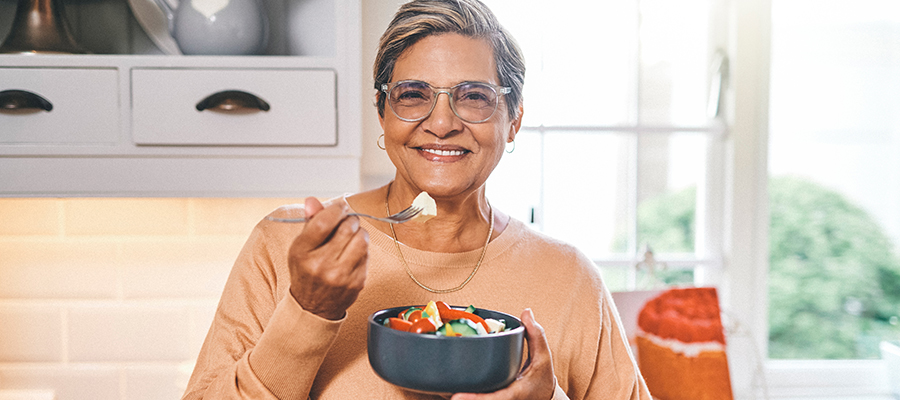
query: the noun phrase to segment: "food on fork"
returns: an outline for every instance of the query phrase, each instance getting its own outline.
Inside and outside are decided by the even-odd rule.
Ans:
[[[422,208],[422,212],[412,219],[412,221],[423,223],[429,220],[437,215],[437,210],[435,201],[427,194],[429,193],[423,191],[416,197],[412,203],[413,206]]]

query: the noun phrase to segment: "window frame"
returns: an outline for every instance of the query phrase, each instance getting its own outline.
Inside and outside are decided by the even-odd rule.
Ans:
[[[706,132],[709,136],[706,185],[698,194],[698,216],[703,208],[704,217],[699,217],[695,258],[656,254],[656,260],[671,265],[705,265],[695,283],[717,286],[728,332],[728,355],[733,390],[736,398],[792,399],[841,397],[887,399],[889,395],[885,364],[879,360],[768,360],[768,260],[769,256],[768,163],[769,87],[772,0],[710,0],[708,58],[723,50],[729,61],[721,106],[720,127],[713,123],[704,127],[654,126],[523,126],[522,131],[536,132],[543,136],[556,131],[575,131],[634,135],[667,134],[681,131]],[[629,255],[593,260],[601,267],[633,266],[642,259],[636,248]],[[538,227],[541,220],[538,209]]]
[[[719,285],[722,281],[724,264],[721,250],[723,226],[722,212],[724,205],[721,200],[724,195],[724,158],[722,154],[725,145],[727,126],[720,120],[711,120],[708,125],[696,126],[670,125],[594,126],[523,126],[520,131],[537,133],[542,139],[547,135],[552,135],[556,132],[579,132],[591,134],[606,134],[625,135],[634,138],[636,148],[640,147],[640,138],[649,135],[671,135],[681,133],[693,133],[705,136],[708,144],[705,177],[705,182],[698,187],[696,223],[697,233],[694,253],[655,254],[656,260],[674,269],[692,269],[695,273],[694,284],[698,286]],[[626,290],[635,290],[636,270],[634,266],[643,261],[643,254],[635,240],[630,240],[628,250],[623,254],[591,260],[600,268],[627,268],[626,273],[628,282]],[[631,193],[628,207],[631,236],[636,236],[636,200],[635,195],[640,177],[636,171],[632,171],[630,186]],[[539,231],[543,229],[542,210],[538,210],[535,226]],[[638,163],[637,157],[633,162]]]
[[[771,31],[771,0],[718,0],[718,18],[732,22],[722,39],[732,62],[731,80],[726,103],[726,118],[729,132],[725,151],[726,163],[724,270],[722,297],[723,308],[734,315],[741,315],[746,328],[729,337],[728,352],[733,387],[737,398],[783,398],[816,397],[890,398],[885,362],[878,360],[768,360],[768,230],[768,126]]]

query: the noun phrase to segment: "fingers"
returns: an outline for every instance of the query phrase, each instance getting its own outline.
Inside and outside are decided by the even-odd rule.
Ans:
[[[337,202],[326,207],[314,198],[307,198],[304,206],[308,219],[301,233],[295,239],[288,252],[288,265],[291,272],[291,284],[290,293],[304,309],[327,319],[336,320],[342,318],[346,311],[354,302],[365,284],[368,241],[368,234],[360,225],[360,219],[355,216],[348,216],[349,206],[344,202]]]
[[[530,308],[526,308],[522,315],[522,321],[525,328],[528,347],[529,359],[529,364],[534,360],[550,359],[550,350],[543,327],[535,320],[533,312]],[[529,369],[526,367],[523,371]]]
[[[306,251],[310,251],[319,247],[328,242],[337,229],[346,218],[350,208],[344,202],[337,202],[327,207],[323,207],[315,198],[307,198],[305,207],[310,207],[305,210],[308,220],[305,224],[300,236],[303,239],[297,244],[302,249]],[[351,232],[357,230],[351,226],[349,226],[344,229]]]
[[[295,244],[302,250],[309,251],[325,246],[332,246],[330,250],[339,256],[340,261],[357,260],[367,252],[368,236],[365,231],[360,229],[360,223],[358,217],[348,217],[349,207],[344,201],[325,207],[314,197],[310,197],[305,200],[305,214],[308,220],[301,235],[303,238]]]
[[[331,254],[333,261],[330,268],[332,272],[342,278],[345,286],[350,289],[360,290],[363,288],[366,275],[366,266],[368,254],[368,247],[369,239],[368,234],[365,230],[361,229],[358,217],[353,216],[345,219],[339,226],[331,239],[314,252],[320,253]]]
[[[332,240],[335,242],[334,246],[340,249],[340,253],[337,259],[338,262],[344,264],[356,264],[356,269],[361,265],[365,265],[367,259],[369,239],[368,233],[364,230],[359,228],[359,222],[357,217],[351,217],[355,220],[355,228],[348,232],[343,232],[343,224],[339,231]],[[353,225],[354,222],[348,220],[347,224]]]
[[[557,383],[556,377],[553,368],[552,356],[549,343],[544,328],[536,321],[533,311],[527,307],[522,314],[522,321],[525,328],[529,354],[529,364],[520,374],[519,379],[527,382],[529,397],[539,399],[549,399],[553,396]]]
[[[329,269],[331,273],[346,276],[358,269],[360,265],[364,266],[368,250],[368,233],[360,227],[360,219],[355,216],[346,216],[349,209],[345,204],[335,204],[322,209],[309,220],[301,233],[295,240],[290,250],[290,255],[304,258],[321,266]]]
[[[319,200],[314,197],[306,197],[304,204],[304,212],[306,218],[310,218],[317,213],[323,209],[324,207]]]
[[[453,395],[452,400],[492,400],[525,399],[547,400],[552,397],[556,387],[556,379],[553,371],[551,351],[543,327],[537,323],[531,309],[526,309],[523,313],[521,319],[526,331],[526,339],[528,343],[529,358],[516,380],[505,388],[491,393],[476,394],[470,393],[458,393]]]

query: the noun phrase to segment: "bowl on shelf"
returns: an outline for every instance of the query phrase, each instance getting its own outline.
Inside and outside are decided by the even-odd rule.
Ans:
[[[516,377],[522,364],[524,340],[524,328],[518,318],[505,313],[478,308],[474,313],[480,317],[506,320],[506,329],[502,332],[477,336],[453,337],[405,332],[385,326],[385,321],[412,306],[401,306],[377,311],[368,317],[368,356],[370,364],[380,377],[390,383],[412,391],[434,394],[448,394],[460,392],[492,392],[509,385]]]

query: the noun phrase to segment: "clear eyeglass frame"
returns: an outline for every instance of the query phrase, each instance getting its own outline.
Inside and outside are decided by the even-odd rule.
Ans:
[[[482,123],[487,121],[495,114],[500,102],[500,97],[511,92],[512,88],[510,87],[499,86],[484,82],[470,81],[460,83],[451,87],[435,87],[426,82],[417,80],[405,80],[391,83],[385,83],[380,85],[380,90],[384,92],[386,96],[386,101],[394,115],[399,119],[408,122],[417,122],[426,119],[432,113],[437,102],[437,99],[441,93],[447,94],[453,114],[462,120],[469,123]],[[497,99],[491,112],[487,117],[480,120],[470,120],[461,116],[456,107],[454,96],[455,92],[461,87],[465,85],[474,85],[480,85],[489,88],[497,95]],[[429,110],[420,117],[411,119],[402,117],[395,109],[391,97],[391,91],[398,86],[407,83],[420,83],[427,87],[434,92]]]

